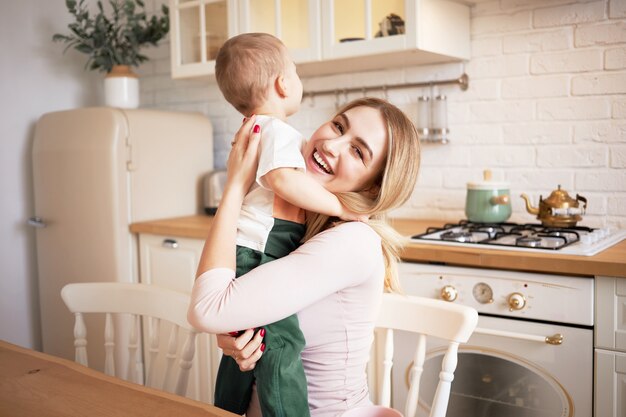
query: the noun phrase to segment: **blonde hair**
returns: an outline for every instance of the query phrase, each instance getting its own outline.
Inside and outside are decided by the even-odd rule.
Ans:
[[[369,224],[381,237],[385,268],[385,290],[391,292],[400,290],[397,273],[397,264],[402,243],[402,237],[386,223],[386,215],[389,211],[402,205],[410,198],[416,182],[420,161],[420,147],[417,133],[413,124],[401,110],[387,101],[375,98],[362,98],[350,102],[337,112],[337,116],[355,107],[365,106],[379,110],[387,128],[387,154],[384,166],[372,185],[376,186],[378,192],[374,193],[364,190],[338,193],[337,196],[343,205],[353,212],[366,214],[370,216]],[[307,217],[307,231],[304,239],[305,241],[320,232],[343,222],[315,212]]]
[[[221,47],[216,58],[215,71],[217,83],[225,98],[229,102],[241,113],[246,116],[250,116],[251,111],[263,104],[267,98],[269,89],[276,78],[283,73],[286,67],[286,46],[277,38],[267,33],[246,33],[228,39]]]

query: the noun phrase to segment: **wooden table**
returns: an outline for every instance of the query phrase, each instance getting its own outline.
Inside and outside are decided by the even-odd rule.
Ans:
[[[236,415],[205,403],[124,381],[104,374],[73,362],[0,341],[0,416],[5,417],[87,417],[160,417],[184,416],[221,417],[232,417]]]

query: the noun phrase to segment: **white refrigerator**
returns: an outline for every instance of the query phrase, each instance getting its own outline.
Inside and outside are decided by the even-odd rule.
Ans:
[[[61,288],[67,283],[103,281],[138,282],[138,262],[136,237],[128,229],[133,222],[197,214],[202,212],[201,184],[203,175],[213,169],[213,137],[211,122],[201,114],[169,112],[150,110],[125,110],[114,108],[84,108],[46,114],[37,121],[32,152],[34,184],[35,214],[28,222],[36,228],[40,309],[44,352],[74,360],[73,331],[74,319],[60,297]],[[103,369],[103,324],[87,318],[90,368]],[[116,368],[121,371],[127,365],[118,361]]]

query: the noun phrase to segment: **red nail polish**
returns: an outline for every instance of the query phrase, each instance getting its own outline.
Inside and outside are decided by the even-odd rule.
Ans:
[[[232,336],[237,336],[238,334],[238,332],[236,331],[231,332],[227,333]]]
[[[263,342],[260,346],[261,351],[263,352],[265,351],[265,347],[266,347],[264,343]]]
[[[263,337],[264,337],[266,332],[264,328],[263,327],[260,331],[260,335]]]
[[[245,123],[247,119],[248,118],[244,117],[242,123]]]
[[[255,125],[253,129],[254,134],[255,133],[259,133],[260,131],[260,127],[259,125]]]

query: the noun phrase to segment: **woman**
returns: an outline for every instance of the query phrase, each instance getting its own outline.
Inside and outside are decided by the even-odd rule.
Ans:
[[[349,408],[370,404],[365,371],[373,336],[374,323],[384,290],[390,291],[396,288],[397,235],[383,221],[384,213],[404,203],[413,191],[419,164],[419,144],[413,124],[399,109],[384,100],[365,98],[348,103],[334,118],[315,131],[303,150],[307,171],[330,191],[336,193],[346,207],[355,212],[369,215],[370,223],[342,222],[315,214],[308,216],[305,243],[288,256],[263,265],[235,280],[235,242],[237,217],[243,197],[253,180],[259,135],[250,133],[255,119],[248,120],[237,134],[228,162],[228,181],[201,258],[188,316],[190,323],[200,330],[212,333],[225,333],[240,329],[250,329],[238,337],[223,335],[218,338],[225,355],[233,356],[243,371],[253,369],[265,349],[264,336],[269,340],[263,329],[255,333],[253,329],[297,313],[306,344],[302,357],[307,380],[311,416],[336,416]],[[261,416],[253,399],[247,417]]]

